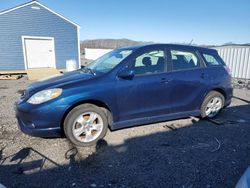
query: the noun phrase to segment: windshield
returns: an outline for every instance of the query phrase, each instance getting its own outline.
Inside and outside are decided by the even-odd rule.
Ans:
[[[111,70],[117,65],[124,59],[133,52],[131,51],[133,50],[126,50],[116,49],[118,50],[114,50],[106,54],[94,61],[88,65],[87,64],[86,68],[90,69],[95,72],[100,72],[105,73]]]

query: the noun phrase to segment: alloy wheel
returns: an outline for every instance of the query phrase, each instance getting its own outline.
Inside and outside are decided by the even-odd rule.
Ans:
[[[205,112],[207,117],[211,118],[217,115],[220,110],[221,110],[223,103],[221,98],[219,97],[214,97],[207,103]]]
[[[74,122],[72,127],[73,135],[78,141],[86,143],[93,141],[99,137],[103,129],[104,122],[103,121],[100,115],[94,112],[87,112],[78,116]]]

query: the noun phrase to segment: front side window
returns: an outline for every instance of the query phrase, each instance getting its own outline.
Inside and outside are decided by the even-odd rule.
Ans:
[[[166,69],[165,62],[166,64],[164,52],[163,50],[152,50],[141,55],[136,58],[135,59],[132,64],[132,68],[134,69],[135,73],[135,75],[141,75],[150,74],[161,73],[166,71]]]
[[[118,50],[114,50],[104,55],[96,60],[90,64],[86,66],[87,68],[92,70],[94,72],[98,72],[105,73],[110,71],[111,70],[123,60],[129,55],[132,53],[132,50],[128,50],[116,49]]]
[[[205,61],[208,66],[218,66],[220,65],[224,66],[225,64],[221,58],[220,59],[219,55],[215,54],[212,54],[202,53],[202,55]]]
[[[196,68],[200,67],[200,63],[199,63],[198,59],[194,53],[190,52],[174,50],[171,50],[172,65],[173,65],[172,69],[175,70],[183,70]]]

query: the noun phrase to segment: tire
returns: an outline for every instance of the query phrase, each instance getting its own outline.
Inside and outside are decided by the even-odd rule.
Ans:
[[[216,91],[212,91],[208,93],[203,102],[201,106],[201,117],[204,118],[212,118],[216,117],[224,106],[225,102],[225,97],[220,93]],[[209,115],[208,112],[209,114],[209,108],[213,109],[211,111]],[[222,104],[219,104],[220,103]],[[215,112],[212,112],[213,111]]]
[[[63,124],[64,132],[66,136],[74,145],[79,146],[85,147],[94,145],[101,139],[106,135],[108,127],[108,119],[106,114],[103,109],[94,105],[90,104],[82,104],[72,109],[67,115],[65,119]]]

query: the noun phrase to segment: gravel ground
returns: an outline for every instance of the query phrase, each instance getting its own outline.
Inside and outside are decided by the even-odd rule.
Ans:
[[[0,81],[0,182],[8,187],[132,187],[234,187],[239,178],[250,163],[250,90],[244,89],[235,89],[232,105],[224,110],[218,118],[223,121],[220,125],[194,117],[142,126],[110,132],[108,132],[107,136],[94,147],[86,148],[76,148],[64,138],[50,139],[36,138],[25,135],[18,130],[13,108],[13,104],[19,97],[18,90],[26,87],[30,82],[23,78],[15,81]]]

